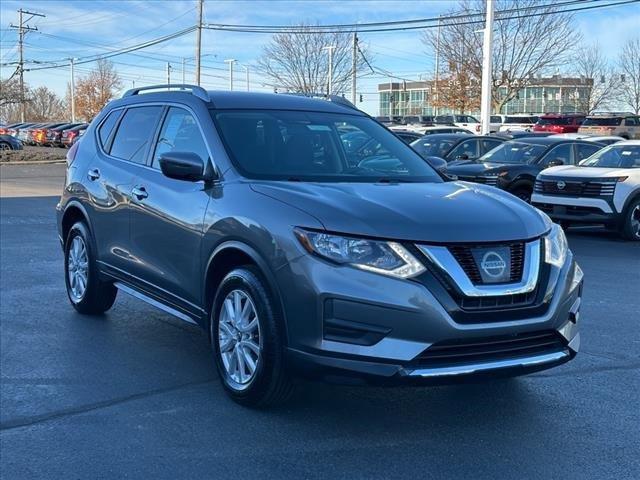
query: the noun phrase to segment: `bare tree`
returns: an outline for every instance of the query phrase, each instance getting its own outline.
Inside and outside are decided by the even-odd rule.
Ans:
[[[0,79],[0,119],[7,121],[15,121],[19,119],[20,115],[20,110],[21,96],[19,83],[17,77],[14,76],[7,79]]]
[[[620,77],[609,64],[598,44],[587,45],[579,54],[575,56],[575,73],[582,78],[587,79],[592,79],[593,83],[586,90],[587,94],[575,99],[578,110],[590,114],[599,109],[610,107],[614,101],[615,94],[619,88],[619,81]]]
[[[623,102],[632,109],[635,114],[640,114],[640,37],[628,40],[623,47],[618,62],[618,67],[622,76],[620,80],[619,89],[620,96]]]
[[[83,118],[88,121],[92,120],[100,111],[113,97],[116,92],[121,86],[121,81],[112,63],[107,60],[102,59],[97,61],[97,65],[96,69],[90,72],[87,76],[76,81],[76,89],[75,93],[76,111],[79,117]]]
[[[275,34],[263,49],[262,55],[257,62],[259,71],[273,82],[274,88],[281,88],[295,92],[308,93],[327,92],[329,72],[329,47],[332,47],[332,93],[342,93],[349,91],[352,71],[352,35],[348,33],[319,33],[313,32],[314,26],[301,24],[292,27],[291,31]],[[355,73],[363,71],[367,68],[366,62],[359,54]],[[298,34],[301,30],[306,32]]]
[[[26,96],[26,117],[33,121],[46,121],[63,119],[66,117],[65,110],[65,106],[63,100],[54,92],[45,86],[42,86],[32,90],[29,90]]]
[[[539,0],[497,0],[494,31],[492,85],[492,105],[495,112],[500,112],[505,104],[516,97],[519,91],[527,85],[535,75],[553,67],[561,65],[567,60],[573,47],[580,41],[580,36],[574,31],[572,17],[565,13],[559,13],[552,3],[544,3]],[[469,17],[443,21],[441,29],[439,45],[439,54],[444,65],[455,65],[456,70],[465,71],[479,82],[482,76],[482,37],[477,30],[482,27],[482,23],[469,23]],[[482,0],[460,0],[457,9],[449,13],[462,14],[484,14],[486,10],[486,2]],[[436,29],[430,29],[424,35],[423,42],[430,48],[435,50],[438,42]],[[539,6],[535,11],[526,9],[533,6]],[[471,17],[483,21],[482,17]]]

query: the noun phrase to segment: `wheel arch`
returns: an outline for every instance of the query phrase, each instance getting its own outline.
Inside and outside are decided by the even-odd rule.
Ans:
[[[232,240],[223,243],[216,247],[209,257],[205,268],[202,294],[204,313],[203,325],[210,336],[209,326],[212,304],[219,285],[227,273],[233,269],[245,265],[251,265],[258,269],[267,283],[266,286],[274,297],[280,318],[282,318],[285,335],[283,341],[288,344],[285,312],[282,297],[274,273],[268,264],[256,249],[243,242]]]
[[[79,221],[85,221],[92,237],[93,237],[93,232],[91,223],[89,219],[89,216],[84,206],[79,201],[73,200],[66,205],[61,220],[61,229],[60,231],[62,238],[63,245],[66,241],[69,231],[74,224]]]

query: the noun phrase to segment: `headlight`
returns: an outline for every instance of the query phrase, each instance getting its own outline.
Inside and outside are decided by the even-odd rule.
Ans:
[[[407,278],[415,276],[423,272],[425,268],[410,252],[401,245],[394,242],[378,241],[341,236],[318,232],[307,231],[295,228],[295,234],[298,239],[307,250],[333,262],[350,265],[354,267],[373,272],[398,278]]]
[[[545,262],[560,268],[564,265],[568,249],[567,239],[561,227],[556,224],[552,224],[551,231],[545,238]]]

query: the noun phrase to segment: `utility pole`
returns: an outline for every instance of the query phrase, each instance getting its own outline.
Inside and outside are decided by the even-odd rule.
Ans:
[[[358,40],[357,33],[354,31],[352,39],[352,84],[351,101],[355,106],[356,102],[356,91],[357,85],[356,86],[357,79],[356,77],[357,69]]]
[[[328,72],[327,91],[328,89],[327,94],[330,95],[332,94],[333,74],[333,52],[336,47],[334,46],[336,45],[331,45],[323,48],[329,51],[329,65]]]
[[[185,59],[183,56],[182,61],[182,83],[184,86],[185,82]]]
[[[486,0],[486,17],[483,44],[483,57],[482,80],[481,105],[481,134],[485,135],[490,133],[490,119],[492,103],[492,94],[491,90],[492,74],[492,51],[493,31],[494,5],[494,0]]]
[[[75,88],[74,65],[74,60],[73,56],[70,60],[70,88],[71,110],[71,122],[75,122],[76,119],[75,114]]]
[[[167,62],[166,65],[167,83],[167,85],[171,85],[170,74],[171,70],[171,66],[169,62]],[[168,89],[169,91],[169,86]]]
[[[195,81],[196,85],[200,86],[201,66],[201,42],[202,32],[203,12],[203,8],[204,0],[198,0],[198,23],[196,33],[196,62]]]
[[[249,72],[249,67],[245,65],[244,67],[246,75],[246,90],[249,91],[250,91],[250,87]]]
[[[19,73],[20,93],[21,115],[21,121],[24,122],[26,114],[25,94],[24,81],[24,37],[28,31],[38,31],[37,27],[31,27],[24,24],[35,17],[45,17],[45,15],[20,9],[18,10],[19,16],[19,25],[10,24],[10,28],[18,29],[19,60],[19,64],[18,69]],[[24,15],[30,15],[28,19],[24,19]]]
[[[237,60],[235,59],[225,59],[224,62],[229,64],[229,90],[233,92],[233,66]]]
[[[439,64],[440,44],[441,22],[441,15],[438,19],[437,35],[436,44],[435,67],[435,74],[434,93],[433,97],[435,101],[436,105],[435,104],[433,113],[436,115],[438,114],[438,108],[437,104],[438,100],[438,93],[439,71]]]

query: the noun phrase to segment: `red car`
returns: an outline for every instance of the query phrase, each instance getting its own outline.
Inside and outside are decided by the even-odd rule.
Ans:
[[[76,142],[79,137],[83,135],[89,124],[82,124],[67,130],[63,130],[61,138],[61,142],[62,146],[69,148]]]
[[[576,133],[578,129],[586,117],[584,114],[546,114],[540,116],[537,122],[533,127],[533,132],[548,132],[556,134],[565,133]]]

